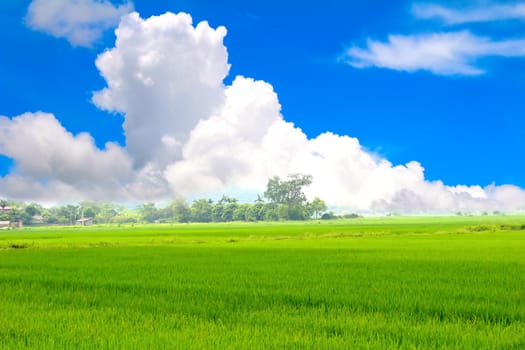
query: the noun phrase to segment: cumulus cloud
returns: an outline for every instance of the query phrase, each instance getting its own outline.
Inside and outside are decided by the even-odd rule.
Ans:
[[[488,38],[476,36],[468,31],[441,33],[406,35],[389,35],[387,42],[380,42],[369,39],[365,48],[353,47],[348,49],[342,59],[350,65],[357,68],[378,67],[410,72],[422,70],[431,72],[440,75],[475,75],[484,74],[484,70],[476,65],[478,59],[489,56],[514,57],[525,57],[525,39],[494,41]]]
[[[297,172],[313,175],[313,185],[306,190],[310,199],[316,196],[324,198],[332,207],[344,210],[415,213],[443,213],[460,211],[505,210],[525,209],[525,191],[515,187],[508,190],[509,194],[505,196],[495,194],[505,187],[490,186],[484,189],[479,186],[447,186],[440,182],[430,182],[425,180],[423,167],[417,162],[394,166],[387,160],[366,151],[356,138],[338,135],[328,132],[311,139],[299,128],[284,120],[280,112],[280,105],[271,85],[264,82],[238,76],[226,90],[227,101],[220,113],[201,121],[192,131],[189,139],[183,148],[183,158],[166,167],[165,176],[173,192],[184,195],[222,191],[233,188],[242,188],[262,191],[269,177],[275,175],[283,176]]]
[[[44,32],[60,38],[66,38],[72,45],[90,47],[96,40],[100,38],[104,31],[118,25],[121,16],[133,10],[133,4],[129,2],[116,6],[109,1],[105,0],[33,0],[28,9],[26,20],[28,26],[35,30]]]
[[[228,73],[227,51],[222,42],[227,32],[223,26],[213,30],[205,21],[194,27],[190,15],[183,13],[177,14],[169,13],[144,20],[136,13],[124,16],[116,32],[117,38],[115,47],[99,55],[96,64],[101,74],[107,82],[107,87],[93,95],[93,102],[104,110],[120,112],[125,115],[124,127],[128,151],[132,155],[137,167],[142,167],[151,161],[164,163],[180,156],[180,147],[199,120],[207,118],[223,103],[224,95],[223,80]]]
[[[112,143],[107,143],[104,150],[97,149],[90,134],[84,133],[74,135],[67,131],[52,114],[39,113],[28,113],[12,118],[0,117],[0,153],[15,160],[16,167],[12,173],[0,180],[0,190],[4,196],[16,198],[43,198],[56,195],[62,199],[83,197],[87,196],[100,197],[121,196],[123,184],[132,178],[131,161],[126,152],[119,145]]]
[[[93,199],[136,200],[167,199],[177,195],[194,196],[212,193],[246,192],[263,193],[268,177],[276,175],[283,177],[291,173],[311,174],[314,180],[307,197],[319,196],[337,210],[423,213],[480,210],[525,210],[525,191],[515,186],[452,186],[425,180],[423,167],[415,161],[402,165],[393,165],[387,160],[365,150],[357,138],[329,132],[310,138],[298,127],[283,118],[277,94],[269,83],[239,76],[227,87],[223,82],[229,68],[226,48],[222,42],[227,30],[221,27],[213,29],[205,21],[194,26],[188,14],[168,14],[143,20],[135,13],[123,18],[118,28],[115,47],[101,54],[97,60],[97,65],[108,86],[93,95],[93,100],[100,108],[121,113],[125,116],[126,147],[110,143],[103,149],[98,149],[88,134],[73,135],[63,128],[53,115],[41,113],[27,114],[13,118],[0,118],[0,153],[16,160],[14,172],[0,179],[0,196],[27,199],[49,198],[66,199],[89,198]]]
[[[412,11],[415,17],[422,19],[437,19],[451,25],[467,23],[496,21],[505,20],[525,20],[525,3],[520,3],[502,4],[492,3],[472,6],[460,9],[456,8],[449,8],[438,4],[427,3],[413,4]]]

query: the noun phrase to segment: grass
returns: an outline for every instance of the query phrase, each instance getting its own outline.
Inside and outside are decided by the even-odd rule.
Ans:
[[[45,228],[0,232],[0,348],[12,349],[29,348],[91,348],[270,349],[349,349],[521,349],[525,348],[525,217],[446,217],[440,218],[374,218],[332,222],[134,226],[74,228]]]

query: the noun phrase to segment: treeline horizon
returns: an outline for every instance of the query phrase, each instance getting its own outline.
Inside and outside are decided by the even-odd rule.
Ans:
[[[333,219],[338,217],[332,212],[328,212],[327,204],[321,199],[316,196],[312,201],[308,202],[302,188],[311,185],[312,179],[311,175],[293,174],[283,180],[276,176],[269,179],[266,190],[262,196],[258,196],[254,203],[241,203],[235,198],[224,195],[217,201],[207,198],[194,199],[191,203],[182,198],[176,198],[163,207],[158,206],[152,202],[143,203],[134,207],[108,202],[84,201],[77,204],[69,204],[53,206],[47,208],[38,203],[27,204],[23,202],[10,200],[0,200],[0,209],[10,208],[0,211],[0,221],[21,222],[25,225],[75,225],[79,219],[92,219],[94,224],[156,223],[223,222],[244,221],[248,222],[323,219]],[[356,213],[342,216],[348,218],[359,217]]]

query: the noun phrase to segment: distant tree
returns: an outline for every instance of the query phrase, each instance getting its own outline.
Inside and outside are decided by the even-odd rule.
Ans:
[[[293,205],[288,208],[288,220],[295,220],[295,221],[307,219],[308,215],[307,216],[306,206],[298,205]]]
[[[277,208],[278,208],[278,205],[274,203],[265,203],[263,207],[263,219],[266,221],[277,221],[279,220],[279,216]]]
[[[9,221],[10,219],[10,214],[6,211],[2,210],[1,212],[0,210],[0,221]],[[1,209],[5,209],[8,205],[8,202],[5,200],[0,200],[0,207]]]
[[[330,212],[322,214],[321,219],[324,220],[328,220],[335,219],[336,217],[334,213],[333,212]]]
[[[296,205],[303,205],[306,201],[306,196],[303,192],[303,187],[311,185],[313,179],[311,175],[296,174],[292,174],[287,177],[287,180],[282,180],[277,176],[272,177],[268,181],[266,190],[263,196],[271,202],[278,204],[283,204],[289,207]]]
[[[35,203],[31,203],[24,208],[25,212],[31,217],[38,215],[42,215],[43,211],[44,211],[43,207],[39,204]]]
[[[79,217],[80,211],[80,207],[77,205],[72,204],[68,204],[59,208],[59,219],[60,223],[67,223],[71,225],[74,225]]]
[[[237,199],[223,195],[221,199],[220,199],[213,205],[212,212],[212,222],[225,222],[233,220],[232,219],[233,210],[230,206],[230,209],[227,209],[229,205],[237,203]]]
[[[116,215],[111,218],[111,222],[117,223],[120,224],[124,224],[137,223],[141,221],[141,218],[139,214],[136,210],[131,210],[127,208],[125,208],[121,210]]]
[[[218,204],[226,205],[229,204],[237,203],[238,201],[237,199],[223,195],[219,201],[218,200]]]
[[[222,215],[222,221],[225,222],[230,222],[234,220],[233,218],[235,210],[238,210],[236,209],[240,206],[235,202],[230,202],[232,203],[225,204],[224,207]]]
[[[141,220],[145,222],[152,223],[158,220],[159,218],[159,212],[154,203],[145,203],[143,204],[142,204],[137,207],[137,211]]]
[[[83,214],[85,218],[95,218],[96,214],[96,212],[94,208],[90,206],[88,206],[83,208]]]
[[[167,207],[168,214],[167,215],[168,221],[175,221],[183,223],[191,221],[191,211],[190,207],[185,199],[181,198],[175,198]]]
[[[55,224],[59,223],[58,207],[51,207],[51,208],[45,209],[42,214],[44,222],[44,223],[49,224]]]
[[[263,202],[258,200],[253,204],[252,208],[256,218],[256,221],[260,221],[264,220],[265,216],[264,210],[265,212],[265,207]]]
[[[318,219],[327,209],[327,205],[324,201],[317,197],[315,197],[309,205],[310,208],[312,212],[314,219]]]
[[[232,218],[233,221],[245,221],[246,219],[246,212],[249,206],[250,205],[242,204],[241,204],[234,210]]]
[[[258,221],[264,220],[264,203],[260,202],[257,202],[253,204],[246,204],[245,219],[247,221],[255,222]]]
[[[281,220],[288,220],[289,216],[288,214],[289,210],[289,206],[282,204],[278,206],[276,210],[278,215],[278,219]]]
[[[245,216],[244,220],[247,221],[254,222],[258,221],[257,216],[258,212],[256,207],[254,205],[250,204],[246,204],[245,207],[246,207],[245,212]]]
[[[105,202],[103,203],[97,203],[95,211],[96,211],[96,215],[95,220],[98,223],[109,223],[113,222],[115,217],[122,211],[126,208],[125,207],[117,205],[113,203]]]
[[[224,213],[225,205],[218,202],[212,207],[212,221],[215,222],[220,222],[224,221]]]
[[[264,197],[273,203],[278,204],[283,204],[285,200],[285,192],[284,187],[281,180],[278,176],[274,176],[268,180],[266,190],[264,193]]]
[[[191,208],[191,220],[195,222],[212,222],[212,205],[213,201],[210,199],[198,199],[193,202]]]

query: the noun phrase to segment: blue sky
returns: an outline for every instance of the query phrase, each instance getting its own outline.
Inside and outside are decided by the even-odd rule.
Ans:
[[[306,1],[299,6],[294,1],[134,1],[130,5],[144,19],[167,12],[192,14],[194,26],[205,19],[211,28],[226,27],[227,33],[223,41],[231,67],[223,83],[228,86],[240,75],[269,83],[277,95],[283,118],[302,130],[310,140],[325,132],[357,138],[364,151],[389,162],[394,166],[416,161],[423,167],[426,182],[441,181],[447,185],[481,186],[510,184],[525,187],[525,166],[521,159],[525,151],[524,123],[525,50],[521,40],[525,40],[525,3],[515,2],[460,1],[434,2],[408,1]],[[113,141],[126,149],[126,139],[122,124],[126,117],[126,111],[109,112],[92,102],[92,94],[107,86],[106,80],[94,64],[98,55],[115,46],[114,23],[98,38],[88,43],[71,43],[71,39],[34,24],[27,15],[31,1],[7,0],[0,3],[0,32],[2,47],[0,54],[0,115],[13,118],[27,112],[41,111],[53,114],[65,130],[74,135],[82,132],[89,133],[99,149],[104,149],[106,142]],[[13,155],[3,151],[0,144],[0,175],[7,176],[21,172]],[[114,1],[113,6],[127,6],[121,1]],[[53,181],[48,177],[39,182]]]

